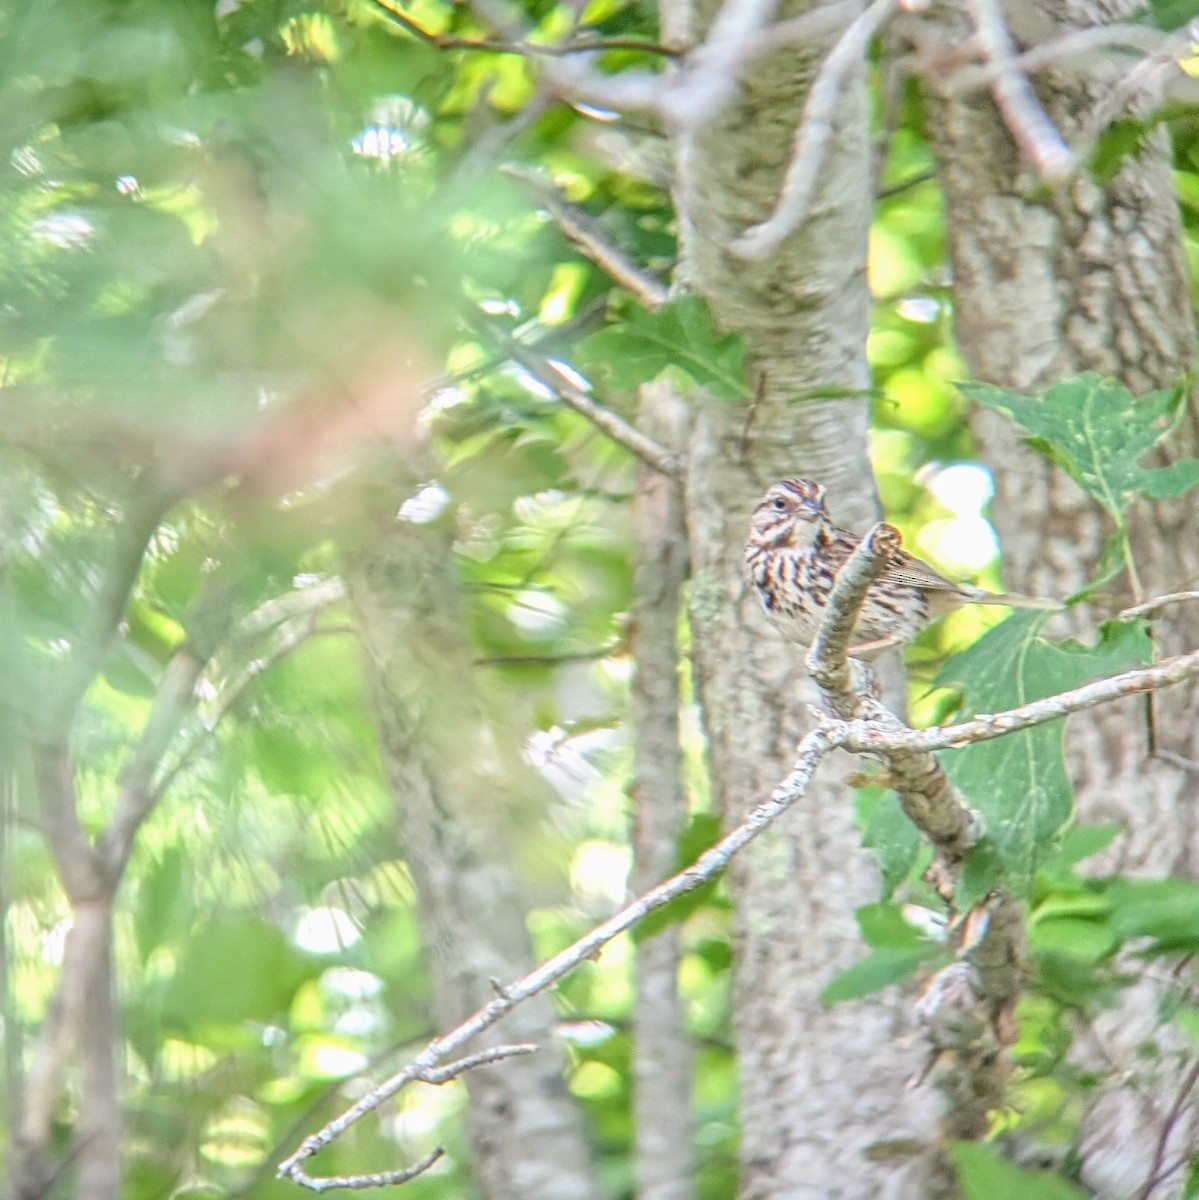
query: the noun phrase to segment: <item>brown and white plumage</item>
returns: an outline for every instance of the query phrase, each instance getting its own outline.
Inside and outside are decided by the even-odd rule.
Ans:
[[[825,487],[804,479],[788,479],[772,485],[753,512],[746,549],[746,570],[767,615],[788,638],[806,646],[812,642],[837,575],[861,540],[859,536],[832,524],[825,504]],[[1041,609],[1061,607],[1054,603],[1012,594],[994,594],[946,579],[929,565],[901,550],[867,594],[851,638],[855,650],[867,653],[911,640],[928,623],[963,605],[977,603]]]

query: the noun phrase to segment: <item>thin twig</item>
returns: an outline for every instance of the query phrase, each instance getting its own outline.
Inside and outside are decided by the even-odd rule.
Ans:
[[[655,311],[665,305],[670,291],[660,280],[644,270],[615,244],[595,221],[567,201],[550,182],[540,174],[522,166],[509,163],[500,170],[523,185],[549,213],[558,227],[581,252],[604,271],[621,287],[628,291],[646,308]]]
[[[802,117],[795,136],[793,153],[774,212],[767,220],[746,229],[732,245],[733,251],[746,259],[764,259],[803,221],[819,176],[825,149],[832,132],[834,112],[847,76],[862,63],[867,46],[882,25],[898,5],[899,0],[872,0],[871,5],[851,22],[825,59],[809,90]]]
[[[1156,597],[1147,601],[1122,610],[1118,615],[1119,619],[1132,619],[1138,617],[1149,616],[1166,607],[1174,604],[1199,600],[1199,591],[1181,591]]]
[[[1041,105],[1025,73],[1020,67],[1018,52],[1006,24],[999,0],[969,0],[984,58],[997,72],[989,84],[992,96],[1008,130],[1024,157],[1031,162],[1046,182],[1059,184],[1074,172],[1077,165],[1074,157],[1058,130]]]
[[[915,172],[909,176],[892,184],[886,185],[878,189],[875,197],[877,201],[887,200],[936,179],[936,172],[931,169]]]
[[[594,662],[625,652],[620,642],[595,650],[558,654],[540,654],[498,655],[474,658],[473,665],[480,667],[548,666]]]
[[[440,1085],[455,1079],[460,1075],[467,1071],[483,1065],[488,1065],[508,1058],[527,1055],[537,1052],[538,1045],[530,1043],[522,1043],[497,1046],[460,1059],[441,1068],[432,1068],[419,1075],[419,1081],[433,1085]]]
[[[391,21],[427,44],[443,50],[462,50],[509,54],[530,58],[555,57],[615,50],[638,51],[674,58],[680,51],[647,39],[625,37],[580,39],[576,41],[543,44],[523,40],[511,41],[500,39],[471,39],[436,34],[426,29],[405,12],[379,0],[371,0],[375,7]]]
[[[341,1176],[317,1177],[310,1176],[297,1167],[288,1172],[288,1176],[294,1182],[316,1192],[339,1189],[362,1190],[378,1187],[394,1186],[405,1183],[425,1172],[444,1156],[444,1148],[438,1146],[417,1162],[406,1168],[389,1172]]]
[[[589,421],[614,441],[654,468],[669,476],[677,477],[682,469],[679,458],[648,437],[619,415],[597,403],[581,389],[564,377],[549,361],[514,338],[492,321],[481,320],[481,324],[489,338],[502,345],[509,357],[555,393],[561,401]]]
[[[1199,1058],[1196,1059],[1188,1070],[1168,1111],[1163,1120],[1161,1129],[1155,1145],[1152,1161],[1143,1186],[1137,1195],[1137,1200],[1148,1200],[1154,1190],[1162,1180],[1159,1176],[1162,1168],[1170,1136],[1182,1115],[1187,1100],[1191,1093],[1199,1082]]]
[[[993,739],[1049,722],[1098,705],[1178,684],[1199,674],[1199,654],[1199,650],[1168,659],[1149,667],[1133,669],[1056,695],[1033,701],[998,714],[983,714],[961,723],[918,730],[908,728],[880,730],[863,721],[832,723],[831,728],[841,739],[838,744],[851,751],[861,753],[897,750],[937,751]]]
[[[1013,68],[1026,74],[1034,74],[1065,61],[1103,49],[1115,48],[1140,51],[1143,55],[1157,55],[1167,50],[1175,51],[1186,45],[1175,35],[1166,34],[1148,25],[1119,23],[1072,30],[1053,40],[1031,47],[1005,64],[989,61],[957,67],[947,78],[937,81],[938,92],[947,96],[955,96],[986,88],[1006,69]]]

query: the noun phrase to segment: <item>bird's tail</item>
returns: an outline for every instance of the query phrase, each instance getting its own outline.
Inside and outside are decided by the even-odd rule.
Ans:
[[[974,603],[1006,606],[1011,608],[1050,611],[1062,611],[1065,606],[1058,601],[1022,595],[1017,593],[991,593],[972,587],[969,592]]]

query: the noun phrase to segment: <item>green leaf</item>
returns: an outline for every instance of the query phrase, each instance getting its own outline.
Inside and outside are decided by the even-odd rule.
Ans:
[[[1160,29],[1173,30],[1188,24],[1199,16],[1199,0],[1150,0],[1149,9],[1154,23]]]
[[[1110,823],[1102,824],[1073,825],[1064,831],[1054,852],[1043,861],[1043,868],[1052,873],[1064,873],[1080,862],[1102,851],[1124,831],[1122,826]]]
[[[876,856],[882,877],[882,897],[889,897],[908,875],[919,854],[920,840],[916,828],[904,813],[894,792],[878,793],[880,789],[859,789],[857,805],[857,820],[862,832],[862,845]]]
[[[1007,736],[945,752],[943,760],[952,781],[984,818],[987,844],[995,854],[998,878],[985,878],[990,872],[980,873],[971,890],[1001,883],[1021,897],[1029,893],[1034,871],[1054,850],[1057,836],[1071,815],[1072,793],[1062,750],[1063,720],[1059,720]],[[945,666],[935,684],[959,689],[964,695],[963,720],[979,713],[995,713],[1069,689],[1149,660],[1152,649],[1143,622],[1108,622],[1101,627],[1098,642],[1090,647],[1074,641],[1050,643],[1037,636],[1046,614],[1020,611],[1004,621]],[[970,858],[983,855],[980,846]]]
[[[872,950],[868,956],[837,975],[821,993],[822,1003],[830,1004],[871,994],[906,977],[924,962],[940,953],[940,947],[926,940],[920,930],[904,919],[901,906],[887,901],[858,907],[855,914],[863,939]]]
[[[820,1000],[827,1005],[871,995],[907,977],[936,952],[931,947],[905,949],[880,949],[872,951],[867,957],[838,974],[821,992]]]
[[[1029,442],[1059,465],[1121,525],[1128,507],[1138,495],[1159,498],[1175,497],[1199,483],[1199,460],[1184,460],[1164,468],[1139,467],[1138,461],[1175,426],[1181,414],[1182,389],[1155,392],[1137,399],[1119,382],[1090,373],[1057,383],[1037,397],[1024,396],[984,384],[968,383],[961,387],[967,396],[988,407],[1005,413],[1030,433]]]
[[[1110,925],[1117,937],[1126,940],[1145,937],[1153,939],[1148,952],[1154,954],[1182,952],[1192,953],[1199,949],[1199,883],[1180,879],[1140,880],[1117,879],[1107,887],[1105,894],[1111,905]]]
[[[861,906],[856,910],[855,915],[863,939],[867,945],[875,949],[910,949],[925,944],[921,930],[904,919],[902,906],[889,902],[878,902]]]
[[[697,297],[685,296],[666,304],[655,313],[639,307],[630,307],[626,315],[611,326],[583,340],[576,349],[579,363],[584,370],[599,368],[606,376],[608,385],[615,390],[628,390],[657,378],[665,369],[676,368],[717,398],[734,401],[749,395],[743,377],[743,348],[737,335],[718,336],[704,305]]]
[[[991,1145],[977,1142],[955,1142],[948,1151],[958,1173],[958,1179],[964,1200],[1000,1200],[1007,1197],[1018,1197],[1022,1200],[1085,1200],[1085,1193],[1060,1175],[1046,1171],[1026,1171],[1002,1159]]]
[[[158,946],[181,934],[187,923],[187,900],[183,886],[185,862],[181,848],[172,845],[164,851],[161,858],[148,870],[138,887],[137,902],[133,912],[135,937],[143,965]]]
[[[1191,1160],[1183,1190],[1183,1200],[1195,1200],[1199,1195],[1199,1159]]]
[[[315,968],[289,945],[281,932],[257,918],[248,914],[224,919],[196,932],[184,942],[178,967],[167,988],[164,1003],[164,1017],[169,1024],[194,1031],[200,1026],[251,1021],[265,1023],[278,1019],[286,1010],[302,980],[316,973]]]
[[[1116,947],[1116,940],[1112,932],[1103,922],[1071,917],[1051,918],[1034,921],[1029,927],[1029,944],[1034,953],[1043,951],[1070,955],[1093,961],[1098,961],[1108,956]]]

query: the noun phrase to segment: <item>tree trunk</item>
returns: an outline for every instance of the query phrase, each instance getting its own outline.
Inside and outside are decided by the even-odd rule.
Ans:
[[[808,476],[828,486],[836,519],[860,529],[878,513],[866,450],[868,372],[863,349],[870,310],[864,262],[872,201],[866,88],[860,72],[844,88],[806,222],[764,262],[744,262],[729,251],[730,242],[773,208],[812,74],[831,43],[831,37],[756,60],[727,107],[677,146],[683,283],[706,298],[721,325],[745,338],[749,382],[759,395],[744,405],[698,399],[690,447],[687,492],[693,571],[689,605],[714,792],[727,822],[736,821],[784,777],[805,722],[805,704],[815,700],[799,647],[783,645],[766,622],[743,577],[743,552],[749,513],[763,490],[778,477]],[[827,1009],[818,998],[826,982],[863,952],[852,910],[877,896],[877,875],[861,850],[845,778],[830,769],[795,810],[736,860],[728,879],[735,906],[735,1031],[740,1068],[742,1196],[756,1200],[878,1195],[884,1175],[863,1154],[872,1142],[928,1132],[931,1097],[904,1091],[917,1066],[915,1051],[898,1045],[899,1008],[890,998]],[[815,388],[840,388],[845,399],[804,399]],[[812,6],[789,3],[778,16],[794,16]]]
[[[1159,127],[1107,183],[1085,173],[1050,193],[1040,187],[986,93],[951,99],[930,95],[930,134],[946,199],[957,339],[974,377],[1015,391],[1034,392],[1062,377],[1093,369],[1118,378],[1136,394],[1176,385],[1194,365],[1195,329],[1167,138]],[[1068,746],[1081,820],[1118,822],[1126,831],[1102,866],[1136,874],[1196,873],[1199,866],[1192,778],[1169,761],[1149,757],[1144,702],[1132,701],[1089,711],[1071,720]],[[1008,586],[1032,594],[1065,597],[1092,579],[1111,524],[1062,471],[1020,444],[1017,430],[998,414],[978,412],[973,420],[982,455],[995,474],[993,516],[1002,544]],[[1139,504],[1133,514],[1132,549],[1146,597],[1194,586],[1199,576],[1199,510],[1191,496],[1176,504]],[[1085,1178],[1105,1196],[1131,1195],[1144,1183],[1156,1131],[1142,1127],[1131,1096],[1123,1091],[1101,1100],[1087,1137]],[[1088,59],[1082,72],[1054,71],[1037,76],[1037,94],[1067,141],[1127,68]],[[1192,760],[1199,754],[1199,728],[1193,720],[1199,689],[1193,682],[1155,698],[1157,745]],[[1142,995],[1135,1020],[1128,1010],[1098,1031],[1115,1063],[1135,1068],[1137,1044],[1151,1034],[1156,1003]],[[1156,650],[1163,656],[1194,647],[1194,615],[1176,608],[1154,623]],[[1073,4],[1069,11],[1080,25],[1129,17],[1142,5]],[[1194,455],[1199,444],[1193,394],[1190,413],[1170,444],[1170,457]],[[1089,609],[1076,618],[1076,633],[1092,635],[1096,613]],[[1048,37],[1054,30],[1046,7],[1033,6]]]
[[[418,911],[438,1028],[448,1029],[494,996],[493,985],[515,977],[532,965],[523,898],[506,850],[504,781],[512,778],[509,762],[490,774],[486,762],[497,747],[475,702],[471,660],[459,612],[448,531],[387,519],[351,558],[345,574],[362,641],[364,670],[373,701],[382,755],[398,810],[403,854],[416,882]],[[499,1030],[487,1031],[479,1047],[533,1041],[539,1052],[472,1071],[464,1078],[471,1098],[467,1120],[475,1177],[486,1200],[522,1200],[542,1196],[573,1200],[597,1200],[598,1196],[579,1114],[563,1082],[563,1064],[554,1040],[554,1010],[549,997],[538,997],[514,1010]]]
[[[688,816],[678,727],[680,716],[678,630],[680,598],[688,561],[682,489],[678,482],[639,463],[634,503],[635,591],[632,700],[634,749],[634,858],[631,887],[639,895],[673,873],[677,866],[677,846]],[[634,1019],[634,1169],[638,1200],[690,1200],[695,1194],[694,1123],[692,1117],[692,1050],[685,1031],[678,987],[680,928],[673,923],[655,936],[638,943]],[[652,384],[642,389],[641,428],[672,450],[682,441],[686,409],[668,384]]]

